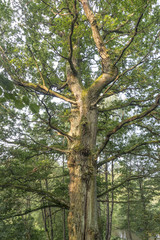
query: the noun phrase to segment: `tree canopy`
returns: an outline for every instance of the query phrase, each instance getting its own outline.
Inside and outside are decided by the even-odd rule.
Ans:
[[[8,227],[8,219],[13,217],[13,223],[20,217],[28,215],[28,229],[31,229],[34,213],[41,209],[48,239],[62,239],[62,232],[54,236],[53,232],[52,211],[56,214],[61,208],[65,225],[65,211],[69,212],[68,224],[70,240],[80,240],[74,231],[73,222],[77,217],[76,213],[81,206],[83,210],[79,213],[84,219],[86,227],[83,240],[107,239],[104,232],[100,238],[96,221],[92,223],[82,205],[87,197],[88,200],[86,209],[90,209],[89,200],[97,193],[96,199],[92,203],[95,207],[95,212],[98,212],[98,203],[102,212],[108,202],[108,217],[112,215],[113,205],[109,202],[123,202],[119,208],[114,207],[116,214],[126,213],[126,222],[119,219],[119,228],[127,224],[129,230],[140,232],[143,231],[142,238],[146,240],[151,235],[158,234],[160,230],[157,223],[159,207],[154,215],[153,210],[158,206],[157,197],[159,189],[159,173],[160,113],[159,109],[160,97],[159,91],[160,59],[159,53],[160,45],[160,6],[157,0],[108,1],[100,0],[60,0],[56,1],[44,0],[18,0],[12,1],[2,0],[0,4],[1,19],[0,32],[0,140],[1,144],[0,171],[0,188],[2,192],[2,213],[0,217],[3,221],[3,227]],[[107,217],[102,214],[100,224],[103,230]],[[32,228],[30,240],[41,233]],[[141,228],[133,222],[134,213],[138,218]],[[140,206],[141,217],[134,210],[134,206]],[[149,223],[151,215],[154,227],[153,233]],[[76,186],[83,199],[77,197]],[[97,190],[90,191],[95,183]],[[75,207],[76,201],[81,202],[80,206]],[[113,215],[113,224],[117,223]],[[141,204],[136,203],[136,196]],[[61,219],[59,212],[56,219]],[[91,231],[90,223],[95,229]],[[151,205],[152,213],[148,210]],[[46,213],[49,218],[46,222]],[[78,177],[81,182],[76,182]],[[93,213],[94,219],[97,213]],[[22,220],[22,226],[26,226]]]

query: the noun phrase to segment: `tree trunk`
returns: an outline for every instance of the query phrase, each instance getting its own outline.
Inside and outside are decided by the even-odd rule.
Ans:
[[[109,222],[110,218],[110,214],[109,201],[109,194],[107,191],[106,198],[106,202],[107,206],[106,213],[107,216],[106,221],[106,235],[105,239],[108,240],[109,240],[110,225],[110,220]],[[108,163],[106,163],[105,168],[105,176],[106,186],[106,190],[108,190]]]
[[[142,209],[143,226],[141,227],[143,227],[143,231],[142,240],[147,240],[149,239],[148,232],[148,222],[147,215],[146,204],[146,200],[144,194],[144,190],[142,182],[143,184],[143,180],[141,179],[139,179],[140,195],[141,195]]]
[[[97,49],[101,58],[102,66],[102,73],[91,85],[88,89],[84,88],[76,70],[78,63],[76,59],[72,54],[73,49],[71,44],[69,63],[71,63],[67,67],[67,81],[69,88],[74,96],[75,104],[72,105],[70,121],[68,166],[70,177],[69,191],[70,199],[70,209],[68,218],[69,240],[96,240],[100,239],[98,230],[97,209],[96,175],[97,170],[95,153],[97,129],[97,121],[98,115],[96,105],[101,92],[106,86],[114,80],[117,74],[117,69],[111,64],[108,53],[99,33],[95,17],[88,4],[88,1],[80,0],[81,3],[87,18],[91,26],[92,34]],[[75,44],[74,48],[76,48]]]
[[[70,134],[74,140],[70,140],[69,144],[70,146],[70,153],[68,157],[68,165],[70,176],[69,195],[70,193],[70,210],[68,218],[69,238],[71,240],[92,240],[99,239],[98,234],[97,209],[96,177],[96,164],[94,154],[94,149],[96,141],[97,116],[97,112],[96,108],[91,108],[90,101],[87,94],[83,91],[81,100],[78,107],[73,107],[72,109],[70,123],[71,121],[71,127]]]
[[[132,235],[131,229],[130,218],[130,195],[129,182],[127,185],[127,194],[128,192],[127,197],[128,204],[127,209],[127,218],[128,230],[129,240],[133,240]]]
[[[109,220],[109,231],[108,240],[110,240],[112,231],[112,219],[113,215],[114,203],[114,190],[112,190],[111,197],[112,199],[111,208]],[[114,165],[112,160],[112,166],[111,164],[112,168],[111,170],[112,178],[112,186],[111,184],[112,188],[114,184]]]
[[[64,208],[62,211],[62,213],[63,217],[62,215],[63,221],[63,240],[66,240],[66,213]],[[63,176],[64,174],[64,153],[63,155]],[[64,183],[64,175],[63,177],[63,185]]]

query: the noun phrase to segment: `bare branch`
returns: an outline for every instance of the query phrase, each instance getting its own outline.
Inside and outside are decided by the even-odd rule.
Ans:
[[[53,150],[57,152],[63,153],[67,153],[70,152],[64,149],[58,148],[54,146],[47,146],[35,140],[34,138],[27,134],[23,134],[24,136],[28,136],[33,142],[43,147],[44,149]],[[8,144],[19,145],[24,146],[22,147],[27,146],[28,148],[28,145],[26,144],[22,144],[24,143],[20,141],[22,140],[19,140],[15,141],[17,140],[11,141],[7,140],[2,138],[2,141],[8,143]],[[38,156],[44,154],[44,152],[43,152],[36,154],[31,157],[28,158],[31,158],[35,156]],[[46,152],[45,153],[46,155]]]
[[[116,110],[123,109],[129,106],[133,106],[136,107],[134,106],[145,107],[150,107],[147,105],[143,105],[145,104],[141,105],[139,103],[149,102],[147,101],[152,100],[152,97],[151,96],[145,99],[133,100],[132,99],[127,102],[124,102],[123,100],[123,104],[120,100],[120,104],[117,104],[116,102],[116,106],[112,105],[114,106],[110,106],[106,108],[99,108],[98,111],[101,112]]]
[[[59,52],[51,42],[50,43],[46,37],[45,38],[40,32],[38,33],[42,36],[40,37],[43,37],[44,40],[51,46],[58,56],[59,56],[64,59],[68,61],[68,58],[64,56],[60,53]]]
[[[154,130],[150,127],[149,126],[138,123],[135,125],[143,129],[145,129],[153,135],[155,135],[160,136],[160,133],[156,132],[158,131],[152,131]]]
[[[118,184],[110,188],[105,190],[105,191],[101,193],[97,196],[98,198],[105,195],[105,194],[114,190],[120,187],[126,183],[127,182],[131,182],[129,181],[136,180],[142,178],[148,177],[152,174],[159,172],[159,169],[154,169],[150,171],[149,170],[147,174],[139,175],[134,175],[130,176]]]

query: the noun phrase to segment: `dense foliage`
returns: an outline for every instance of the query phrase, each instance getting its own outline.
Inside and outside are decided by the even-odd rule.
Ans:
[[[160,114],[159,107],[160,97],[159,93],[160,87],[160,62],[159,58],[160,34],[159,26],[160,12],[160,7],[157,0],[135,0],[113,1],[97,0],[93,1],[61,0],[54,1],[46,0],[16,0],[12,1],[2,0],[0,4],[1,20],[0,27],[0,148],[0,188],[1,192],[0,201],[0,239],[50,239],[68,239],[67,218],[69,207],[69,173],[67,165],[67,160],[70,150],[68,142],[73,140],[70,135],[70,120],[72,116],[71,111],[75,106],[76,98],[69,84],[67,72],[69,67],[78,78],[84,93],[98,82],[105,69],[102,53],[98,48],[94,37],[94,33],[83,6],[87,1],[94,16],[94,24],[101,37],[101,44],[106,50],[113,68],[117,69],[116,77],[102,88],[95,103],[98,113],[98,123],[97,140],[94,153],[97,163],[97,190],[99,225],[102,239],[115,239],[117,229],[126,230],[131,240],[133,233],[145,240],[160,233],[160,205],[159,192],[160,188],[159,175],[160,165],[159,167],[160,155],[159,147],[160,139]]]

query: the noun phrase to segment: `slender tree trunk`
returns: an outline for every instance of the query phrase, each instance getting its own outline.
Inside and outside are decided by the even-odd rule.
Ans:
[[[109,233],[108,240],[110,240],[112,231],[112,221],[114,206],[114,193],[113,190],[111,194],[112,198],[111,208],[110,215],[110,216],[109,220],[110,219],[109,221],[110,227],[109,230],[110,228]],[[112,188],[114,184],[114,165],[112,160]]]
[[[26,215],[28,216],[23,217],[26,228],[26,238],[27,240],[31,240],[31,231],[30,227],[28,223],[28,217],[32,216],[31,215],[31,214]],[[27,204],[26,205],[27,209],[30,209],[31,208],[30,199],[29,197],[27,200]]]
[[[114,202],[114,195],[112,190],[111,197],[112,200],[111,205],[109,203],[109,194],[108,192],[106,196],[107,208],[107,215],[106,230],[106,235],[105,239],[108,240],[110,240],[112,231],[112,218],[113,214]],[[112,167],[111,172],[112,170],[111,175],[112,179],[111,180],[112,182],[111,183],[113,187],[114,179],[114,171],[113,160],[112,162]],[[106,179],[107,189],[108,187],[108,165],[106,162]]]
[[[130,199],[130,193],[129,184],[128,182],[127,191],[128,193],[127,198],[128,202],[127,215],[128,230],[129,238],[129,240],[132,240],[132,236],[130,222],[130,201],[129,203]]]
[[[143,229],[144,227],[143,232],[142,240],[147,240],[149,239],[148,232],[148,222],[146,209],[146,205],[145,201],[146,201],[145,199],[143,186],[142,181],[144,180],[140,179],[139,178],[139,183],[141,198],[142,205],[143,217]]]
[[[66,214],[65,209],[63,209],[63,240],[66,240],[66,220],[65,222]]]
[[[48,240],[51,240],[48,227],[47,216],[47,212],[46,208],[42,209],[41,208],[43,223],[44,223],[44,227]],[[43,205],[45,205],[44,199],[40,200],[42,201]],[[42,184],[40,180],[41,187],[42,189]]]
[[[47,220],[47,213],[46,209],[42,209],[42,216],[44,224],[45,231],[47,236],[48,240],[52,240],[50,238],[48,227]]]
[[[52,214],[52,210],[50,206],[48,209],[48,218],[49,218],[48,222],[48,226],[51,226],[49,227],[50,231],[50,239],[53,240],[54,238],[53,227]],[[45,182],[47,191],[49,190],[48,185],[48,181],[46,178]]]
[[[66,214],[65,209],[61,210],[64,212],[62,212],[63,216],[63,240],[66,240],[66,220],[65,222]],[[63,155],[63,175],[64,173],[64,153]],[[64,175],[63,177],[63,185],[64,183]]]
[[[109,202],[109,193],[107,193],[106,196],[106,202],[107,206],[106,213],[107,217],[106,222],[106,240],[109,240],[110,224],[110,220],[109,222],[110,217],[110,213]],[[108,163],[106,163],[105,170],[105,177],[106,185],[106,189],[108,189]]]

